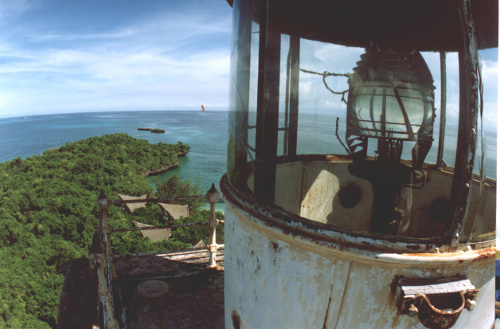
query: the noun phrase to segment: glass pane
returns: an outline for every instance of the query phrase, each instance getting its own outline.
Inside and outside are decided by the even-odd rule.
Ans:
[[[309,40],[301,39],[299,94],[300,105],[298,131],[298,154],[347,154],[345,146],[346,120],[346,109],[347,91],[349,87],[347,83],[348,79],[345,75],[351,73],[364,50],[360,48],[352,48]],[[333,73],[341,75],[334,77]],[[322,77],[326,73],[325,79]]]
[[[252,20],[251,9],[251,3],[235,1],[233,15],[233,33],[231,57],[230,101],[228,152],[228,177],[230,184],[244,195],[252,197],[253,182],[251,178],[254,170],[256,118],[257,89],[259,34],[259,25]]]
[[[233,40],[231,78],[231,110],[228,155],[228,176],[230,184],[244,196],[254,201],[254,178],[260,194],[264,188],[275,192],[266,194],[266,204],[335,229],[370,235],[376,233],[388,236],[443,239],[451,224],[450,200],[457,146],[460,88],[457,53],[446,53],[446,76],[442,78],[440,53],[383,49],[371,45],[366,48],[337,45],[303,38],[271,29],[270,47],[281,55],[272,57],[259,48],[259,38],[258,11],[251,7],[254,3],[235,1],[235,36]],[[477,175],[473,180],[469,212],[463,225],[462,242],[486,240],[493,230],[495,183]],[[259,59],[263,55],[273,74],[266,78],[261,111],[258,118],[268,125],[256,129]],[[484,129],[483,150],[497,149],[490,142],[496,140],[496,132]],[[444,133],[442,165],[437,167],[441,127]],[[496,97],[485,91],[485,106],[496,105]],[[475,166],[477,174],[485,167],[486,176],[491,175],[493,166]],[[256,159],[257,139],[262,143],[262,159]],[[446,112],[446,122],[440,127],[441,102]],[[446,98],[441,100],[441,82],[446,80]],[[292,125],[292,112],[298,116],[297,126]],[[483,163],[487,163],[491,154],[486,152]],[[297,148],[290,148],[296,135]],[[485,62],[487,67],[495,66],[496,62]],[[490,109],[485,115],[494,116]]]

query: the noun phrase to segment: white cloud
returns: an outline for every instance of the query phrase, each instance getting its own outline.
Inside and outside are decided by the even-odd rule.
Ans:
[[[207,12],[200,12],[189,15],[182,13],[173,13],[168,10],[162,13],[153,13],[145,19],[95,33],[82,30],[65,33],[56,30],[33,33],[27,26],[20,35],[0,38],[0,116],[31,114],[34,110],[40,113],[69,112],[90,110],[143,109],[162,109],[201,103],[227,106],[229,62],[230,17]]]

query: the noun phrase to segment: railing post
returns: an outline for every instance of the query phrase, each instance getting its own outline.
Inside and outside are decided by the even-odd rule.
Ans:
[[[216,237],[216,229],[218,221],[215,217],[215,206],[220,198],[220,196],[213,183],[211,187],[206,195],[207,200],[210,204],[210,216],[209,220],[210,234],[210,239],[209,250],[210,254],[209,259],[209,268],[217,268],[216,259],[217,248]]]
[[[105,329],[119,329],[118,323],[114,315],[114,309],[112,285],[112,280],[116,275],[114,268],[113,259],[109,238],[109,227],[107,221],[107,212],[110,202],[102,191],[98,199],[99,217],[98,231],[94,239],[90,252],[90,265],[95,270],[97,275],[98,302],[98,320],[100,328]]]

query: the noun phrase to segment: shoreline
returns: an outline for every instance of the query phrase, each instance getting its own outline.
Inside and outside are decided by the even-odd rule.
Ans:
[[[144,176],[144,177],[161,175],[162,174],[172,169],[175,169],[182,163],[179,161],[175,163],[159,169],[153,169],[147,170],[147,171]],[[188,151],[189,152],[179,153],[177,155],[178,157],[182,157],[187,155],[190,152]]]
[[[176,163],[160,169],[154,169],[148,170],[144,176],[144,177],[161,175],[162,174],[168,171],[177,167],[182,163],[180,162],[178,162]]]

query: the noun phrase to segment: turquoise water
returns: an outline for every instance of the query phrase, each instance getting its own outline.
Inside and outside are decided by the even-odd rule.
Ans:
[[[40,154],[45,150],[61,146],[66,143],[101,135],[122,132],[137,138],[146,139],[152,143],[175,143],[181,141],[191,146],[191,152],[181,159],[181,165],[177,168],[160,175],[147,178],[154,188],[156,181],[168,179],[172,174],[178,174],[181,179],[197,182],[202,193],[208,190],[213,182],[218,187],[219,180],[226,171],[227,133],[228,111],[167,111],[161,112],[157,111],[143,112],[110,112],[46,115],[0,119],[0,163],[18,157],[25,158],[36,154]],[[299,153],[345,153],[335,137],[335,117],[301,114],[299,118]],[[486,147],[486,173],[488,177],[496,178],[497,136],[496,131],[486,131],[485,135]],[[456,144],[457,127],[448,125],[444,156],[444,162],[453,167]],[[137,127],[145,127],[165,129],[166,134],[156,134],[146,131],[138,131]],[[438,144],[435,142],[425,162],[435,162]],[[339,136],[345,137],[345,118],[340,117]],[[413,146],[409,145],[403,149],[409,154]],[[223,204],[217,204],[217,210],[223,210]],[[435,129],[434,139],[436,142],[438,133]]]
[[[219,180],[226,170],[227,126],[227,112],[223,111],[178,111],[152,112],[114,112],[92,113],[64,114],[0,119],[0,162],[11,160],[17,157],[25,158],[41,153],[45,150],[61,146],[66,143],[104,134],[125,133],[133,137],[145,139],[152,143],[176,143],[180,141],[191,146],[190,153],[180,159],[182,163],[178,168],[148,179],[154,187],[156,180],[168,179],[172,174],[177,173],[181,179],[193,181],[199,183],[200,191],[204,194],[214,182],[218,189]],[[137,131],[137,127],[161,128],[167,131],[163,134],[157,134],[146,131]],[[217,204],[217,210],[223,211],[223,204]]]

